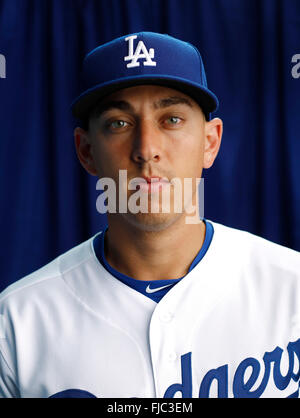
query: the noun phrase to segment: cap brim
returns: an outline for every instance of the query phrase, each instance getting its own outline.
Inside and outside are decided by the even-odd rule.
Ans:
[[[218,109],[218,99],[209,89],[184,79],[172,77],[172,78],[157,75],[146,76],[142,76],[110,81],[109,83],[96,85],[92,88],[85,91],[72,103],[71,107],[74,117],[84,121],[86,121],[91,111],[100,100],[118,90],[138,85],[158,85],[173,88],[193,98],[199,105],[206,116]]]

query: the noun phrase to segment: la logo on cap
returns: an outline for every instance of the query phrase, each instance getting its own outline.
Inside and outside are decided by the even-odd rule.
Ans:
[[[137,37],[137,35],[132,35],[130,36],[125,38],[125,41],[128,41],[128,56],[124,56],[124,61],[132,61],[127,64],[127,68],[139,67],[141,62],[137,62],[141,59],[143,59],[143,62],[142,62],[144,66],[156,66],[156,62],[151,60],[154,58],[154,54],[155,52],[153,48],[150,48],[149,51],[147,49],[143,41],[139,41],[134,52],[134,41]]]

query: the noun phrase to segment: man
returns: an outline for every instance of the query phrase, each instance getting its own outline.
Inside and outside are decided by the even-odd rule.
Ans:
[[[216,96],[207,88],[203,64],[199,52],[191,45],[166,35],[144,32],[119,38],[92,51],[85,59],[84,68],[85,87],[72,106],[74,115],[82,121],[82,126],[75,129],[75,145],[80,162],[89,173],[107,181],[112,187],[108,194],[108,228],[5,290],[0,297],[0,312],[2,316],[2,337],[0,341],[0,393],[2,397],[235,397],[297,397],[299,392],[300,328],[300,265],[298,253],[245,232],[232,229],[202,218],[199,213],[198,190],[202,169],[211,167],[218,153],[222,134],[222,120],[210,117],[218,104]]]

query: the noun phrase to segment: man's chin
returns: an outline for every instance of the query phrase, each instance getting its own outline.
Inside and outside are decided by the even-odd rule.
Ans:
[[[164,230],[168,228],[181,218],[183,214],[181,213],[169,214],[171,213],[139,213],[135,214],[131,213],[126,213],[121,215],[126,219],[126,221],[137,228],[146,232],[158,232]]]

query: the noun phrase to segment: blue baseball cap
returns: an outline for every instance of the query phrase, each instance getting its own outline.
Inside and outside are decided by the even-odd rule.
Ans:
[[[210,114],[218,109],[218,99],[208,88],[203,62],[200,54],[196,47],[189,43],[180,40],[166,34],[147,32],[140,32],[123,36],[102,45],[96,48],[86,55],[83,64],[83,91],[74,101],[71,106],[72,112],[75,117],[83,121],[87,119],[91,111],[98,102],[106,96],[120,89],[138,85],[153,84],[173,88],[186,94],[194,99],[200,106],[209,121]]]

